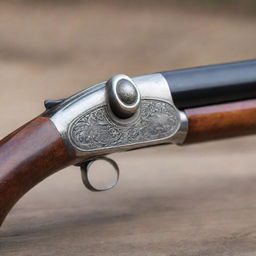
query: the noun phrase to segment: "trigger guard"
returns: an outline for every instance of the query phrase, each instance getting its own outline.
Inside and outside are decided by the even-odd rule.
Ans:
[[[85,187],[89,190],[95,192],[101,192],[109,190],[116,186],[117,182],[118,183],[120,172],[119,173],[119,168],[116,162],[113,160],[107,157],[97,157],[82,163],[80,165],[82,180]],[[91,183],[90,180],[89,175],[90,167],[93,163],[97,161],[98,160],[102,160],[107,162],[111,164],[116,172],[116,178],[114,182],[108,186],[102,188],[98,188]]]

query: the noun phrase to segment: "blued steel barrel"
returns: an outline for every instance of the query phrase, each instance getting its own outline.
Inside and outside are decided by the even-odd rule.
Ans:
[[[252,60],[248,61],[243,61],[239,62],[216,65],[205,66],[185,69],[163,72],[162,73],[166,79],[170,87],[175,105],[180,109],[207,105],[254,98],[256,97],[256,60]]]

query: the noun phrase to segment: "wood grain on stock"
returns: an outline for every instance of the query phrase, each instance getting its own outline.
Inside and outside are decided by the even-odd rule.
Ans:
[[[252,134],[256,134],[256,100],[255,99],[251,100],[248,100],[237,102],[228,103],[196,108],[186,109],[185,112],[188,118],[189,122],[189,128],[187,137],[185,143],[191,143],[207,141],[219,139]]]
[[[25,193],[42,180],[53,173],[69,164],[72,160],[68,153],[63,141],[54,125],[48,118],[42,117],[38,117],[9,135],[0,142],[0,225],[8,213],[13,206]]]

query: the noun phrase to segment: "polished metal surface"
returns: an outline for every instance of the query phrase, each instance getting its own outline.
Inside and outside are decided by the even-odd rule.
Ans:
[[[120,75],[116,75],[109,80],[106,84],[107,92],[107,96],[110,107],[110,108],[114,114],[120,118],[128,118],[135,114],[139,107],[140,103],[140,93],[132,79],[125,75],[119,74]]]
[[[156,145],[169,143],[182,144],[186,136],[188,125],[186,115],[175,107],[167,81],[160,73],[130,78],[124,75],[119,75],[109,80],[116,85],[116,95],[121,102],[127,107],[130,103],[137,106],[130,117],[120,118],[115,112],[114,105],[110,106],[109,99],[109,83],[102,83],[78,93],[62,101],[57,105],[47,110],[44,115],[50,117],[63,138],[71,153],[76,156],[76,162],[79,163],[95,157],[99,157],[111,153]],[[119,87],[118,85],[120,81],[127,83]]]

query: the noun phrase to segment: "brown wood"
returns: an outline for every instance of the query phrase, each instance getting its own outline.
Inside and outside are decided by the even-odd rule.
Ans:
[[[246,100],[244,101],[215,105],[204,107],[193,108],[185,110],[187,116],[189,121],[189,128],[187,137],[185,143],[190,143],[207,141],[245,135],[252,134],[256,133],[256,100]]]
[[[63,141],[54,125],[49,118],[42,117],[38,117],[3,139],[0,143],[0,225],[8,213],[15,203],[30,189],[45,178],[62,168],[68,165],[72,160]]]

